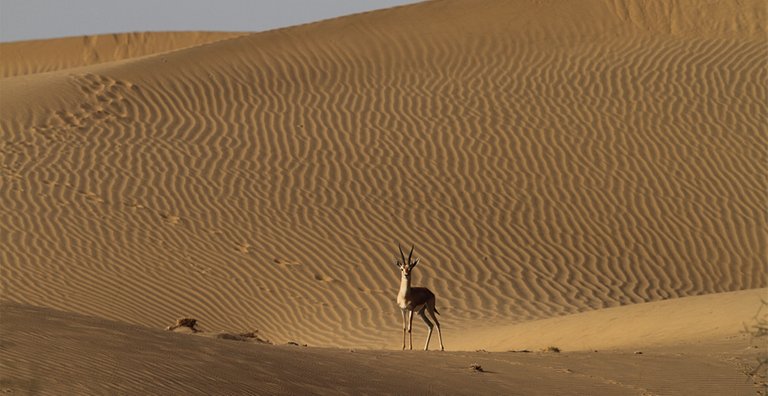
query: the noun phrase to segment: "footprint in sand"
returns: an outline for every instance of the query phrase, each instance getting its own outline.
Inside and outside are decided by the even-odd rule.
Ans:
[[[324,275],[318,274],[314,274],[314,279],[318,281],[326,282],[327,283],[331,283],[335,281],[336,280],[332,278]]]
[[[83,190],[79,190],[78,193],[82,195],[87,199],[91,201],[99,203],[103,203],[104,201],[105,200],[98,195],[94,193],[87,191]]]
[[[279,265],[290,266],[297,266],[301,265],[301,263],[295,260],[286,259],[280,258],[275,258],[274,257],[273,262]]]
[[[166,222],[173,225],[177,225],[180,221],[181,219],[179,216],[165,213],[164,212],[161,216],[163,217]]]
[[[145,206],[135,201],[131,201],[133,202],[129,202],[123,203],[127,206],[132,209],[144,209],[145,207]]]
[[[375,290],[364,287],[357,287],[357,290],[362,293],[371,295],[376,294],[382,294],[382,291],[380,290]]]

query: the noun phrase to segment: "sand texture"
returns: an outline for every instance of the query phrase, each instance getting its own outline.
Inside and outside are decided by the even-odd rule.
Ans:
[[[394,301],[400,278],[394,263],[398,243],[415,246],[422,263],[414,270],[414,284],[434,291],[448,351],[507,351],[559,343],[574,351],[658,347],[733,338],[767,295],[766,203],[768,87],[766,8],[762,1],[477,1],[429,2],[248,35],[203,33],[147,33],[0,44],[0,205],[0,278],[2,301],[33,322],[32,305],[97,321],[119,333],[163,328],[182,316],[197,318],[204,332],[254,330],[278,345],[293,341],[319,348],[400,349],[400,313]],[[152,332],[147,343],[173,343],[179,339]],[[414,342],[421,347],[426,330],[415,320]],[[374,353],[358,358],[373,366]],[[327,352],[341,363],[346,354]]]

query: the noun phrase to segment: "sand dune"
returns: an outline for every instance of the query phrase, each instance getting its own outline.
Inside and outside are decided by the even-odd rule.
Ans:
[[[399,348],[399,315],[394,300],[399,278],[393,263],[397,243],[414,244],[422,260],[414,281],[435,291],[448,349],[475,350],[496,340],[458,341],[460,334],[486,334],[522,322],[633,304],[766,287],[766,63],[766,11],[761,2],[674,2],[674,6],[638,1],[529,2],[522,1],[430,2],[198,45],[225,35],[129,35],[98,48],[71,40],[13,44],[20,55],[43,45],[33,60],[21,61],[2,46],[3,76],[0,82],[1,227],[3,300],[160,328],[178,316],[198,317],[208,330],[258,329],[278,344],[293,340],[317,347]],[[67,59],[58,55],[71,45],[80,49]],[[628,333],[622,345],[635,344],[639,333]]]
[[[115,61],[171,51],[205,44],[244,35],[244,33],[202,32],[136,32],[117,34],[81,36],[67,38],[0,43],[0,77],[9,77],[53,71]]]
[[[454,342],[459,349],[481,348],[488,351],[541,350],[553,345],[566,351],[621,350],[634,350],[652,347],[674,349],[684,345],[704,345],[742,338],[744,330],[760,306],[760,300],[768,300],[768,288],[674,299],[591,311],[584,313],[496,327],[482,327],[457,334]],[[765,351],[768,341],[755,340]],[[742,348],[749,343],[742,343]]]
[[[3,319],[3,352],[0,356],[3,380],[0,390],[8,393],[61,394],[408,394],[601,395],[689,395],[693,394],[754,395],[756,388],[739,372],[754,359],[755,350],[745,350],[743,340],[704,349],[698,345],[675,351],[647,349],[641,355],[631,352],[539,353],[505,353],[459,352],[430,353],[309,348],[252,344],[171,333],[69,313],[25,306],[2,304],[0,308]],[[468,367],[477,363],[485,372],[476,372]]]

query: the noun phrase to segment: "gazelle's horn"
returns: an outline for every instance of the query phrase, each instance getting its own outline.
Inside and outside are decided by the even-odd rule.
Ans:
[[[400,252],[402,261],[402,265],[405,266],[407,265],[407,261],[406,263],[404,253],[403,251],[400,244],[398,242],[398,247]]]
[[[409,254],[408,259],[408,264],[409,266],[411,265],[411,261],[413,250],[414,252],[415,245],[412,245],[412,247]]]

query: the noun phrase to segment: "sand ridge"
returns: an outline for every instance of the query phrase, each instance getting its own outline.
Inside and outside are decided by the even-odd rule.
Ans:
[[[47,73],[0,79],[0,154],[2,158],[2,274],[3,299],[160,328],[171,318],[190,315],[217,329],[260,328],[269,339],[338,347],[397,348],[399,319],[394,300],[399,277],[392,262],[398,242],[415,243],[422,260],[413,282],[435,290],[448,350],[454,334],[616,306],[765,287],[765,133],[766,110],[765,13],[756,1],[738,7],[723,3],[695,19],[684,8],[644,9],[645,2],[445,2],[426,3],[230,39],[202,46]],[[718,22],[703,33],[701,25],[712,18]]]
[[[246,33],[226,32],[136,32],[116,34],[92,35],[54,39],[35,40],[0,43],[0,78],[20,76],[73,68],[101,63],[105,63],[176,50],[241,36]]]

